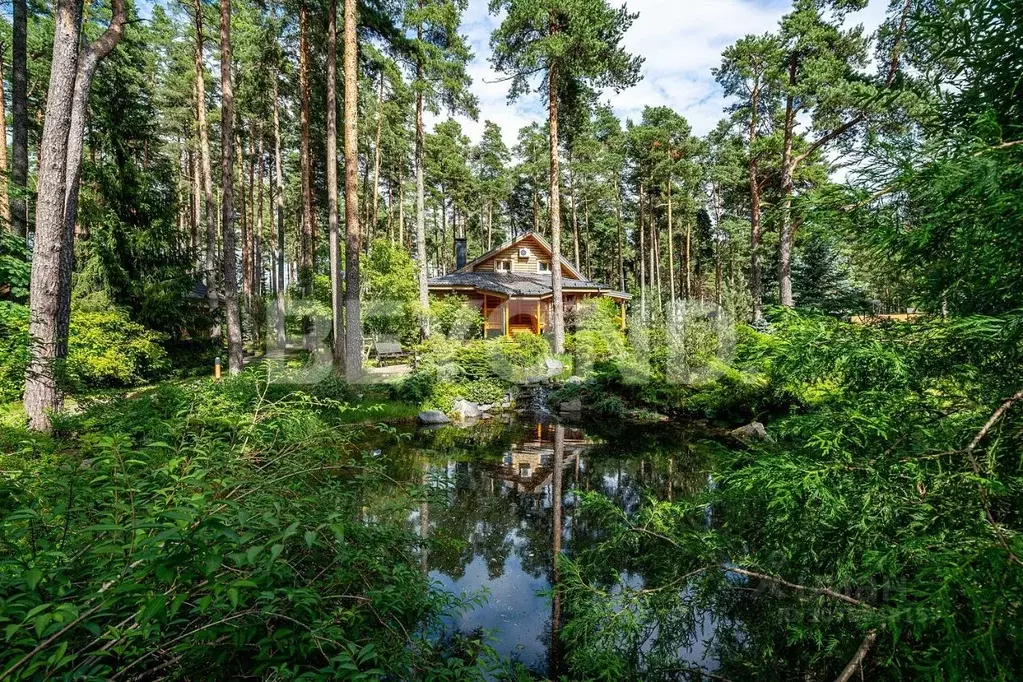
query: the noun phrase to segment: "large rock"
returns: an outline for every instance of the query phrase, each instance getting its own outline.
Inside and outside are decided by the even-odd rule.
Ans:
[[[582,401],[578,398],[565,401],[560,404],[559,411],[563,413],[580,413],[582,410]]]
[[[561,374],[564,370],[564,365],[559,359],[547,357],[544,364],[547,377],[555,377]]]
[[[473,402],[459,398],[454,401],[452,409],[452,413],[461,420],[473,419],[477,419],[481,417],[483,412],[477,404]]]
[[[565,385],[579,385],[583,383],[583,378],[579,376],[574,375],[569,377],[565,381]]]
[[[760,422],[756,421],[731,431],[731,435],[742,441],[750,442],[755,441],[772,443],[774,440],[767,431],[765,426]]]
[[[438,425],[447,424],[451,422],[450,418],[442,412],[437,410],[422,411],[418,416],[419,423],[426,425]]]

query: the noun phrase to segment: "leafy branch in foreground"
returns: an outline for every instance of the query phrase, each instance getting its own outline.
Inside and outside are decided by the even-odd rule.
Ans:
[[[417,540],[397,519],[366,520],[360,506],[360,490],[385,476],[374,459],[363,459],[353,439],[359,432],[343,422],[343,403],[297,391],[284,392],[248,374],[219,384],[167,385],[134,398],[109,400],[57,424],[63,441],[4,431],[0,498],[0,623],[6,643],[0,656],[0,676],[5,679],[72,678],[147,679],[166,675],[201,676],[213,665],[226,676],[271,675],[374,680],[384,676],[462,679],[476,675],[473,659],[486,651],[480,644],[443,656],[425,634],[438,617],[461,607],[459,599],[431,591],[418,565]]]

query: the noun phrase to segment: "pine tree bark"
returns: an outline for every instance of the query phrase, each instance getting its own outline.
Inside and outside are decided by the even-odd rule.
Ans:
[[[344,0],[344,36],[343,53],[344,85],[344,125],[346,236],[345,307],[346,311],[345,358],[345,377],[350,383],[360,380],[362,372],[362,329],[360,299],[360,275],[361,235],[358,212],[358,139],[357,135],[358,103],[356,0]]]
[[[264,199],[264,138],[261,122],[256,128],[258,139],[256,157],[256,181],[257,185],[256,210],[256,232],[253,247],[253,256],[254,268],[252,289],[255,299],[254,310],[260,311],[254,320],[253,331],[255,348],[260,352],[265,351],[265,328],[266,318],[263,297],[264,288],[263,283]]]
[[[191,260],[198,266],[199,262],[200,246],[199,228],[202,222],[202,192],[201,188],[202,180],[201,168],[198,151],[194,149],[189,153],[191,168],[191,197],[192,227]],[[198,140],[192,140],[197,144]]]
[[[677,299],[676,295],[675,278],[674,247],[673,222],[673,209],[672,182],[670,178],[666,184],[667,200],[667,227],[668,249],[668,269],[669,291],[670,296],[669,303],[669,308],[673,316]]]
[[[119,42],[124,30],[125,9],[123,0],[113,0],[110,25],[96,41],[78,48],[82,10],[82,4],[76,0],[57,3],[53,57],[40,155],[36,225],[36,246],[33,257],[30,303],[30,359],[26,377],[25,406],[32,429],[44,430],[50,427],[50,413],[61,408],[62,398],[55,374],[55,365],[66,357],[70,315],[74,241],[81,162],[91,82],[99,63]]]
[[[626,292],[626,280],[623,247],[624,237],[624,231],[622,213],[621,183],[620,179],[616,185],[616,212],[617,246],[618,271],[620,287],[620,291]]]
[[[645,323],[647,312],[647,279],[646,272],[645,219],[644,185],[640,184],[639,188],[638,203],[638,218],[639,248],[638,259],[640,267],[640,294],[641,318]]]
[[[104,33],[93,43],[86,43],[80,48],[75,76],[70,125],[67,141],[65,200],[63,216],[63,243],[61,271],[69,275],[60,281],[58,330],[62,337],[67,337],[70,321],[71,291],[71,274],[73,270],[74,244],[81,174],[81,167],[86,123],[91,85],[99,64],[116,46],[122,38],[126,20],[124,0],[113,0],[111,21]]]
[[[309,77],[309,63],[308,10],[307,3],[303,0],[300,5],[299,14],[299,80],[300,102],[300,164],[302,203],[302,218],[300,248],[300,277],[303,293],[307,298],[312,294],[312,278],[313,256],[315,248],[312,242],[312,224],[314,219],[312,213],[312,169],[310,132],[311,120],[311,97]]]
[[[424,153],[424,103],[421,88],[416,88],[416,129],[415,152],[416,182],[416,249],[419,268],[418,273],[421,335],[426,339],[430,336],[430,320],[428,284],[428,266],[426,245],[425,186]],[[420,84],[425,76],[422,57],[416,63],[416,79]],[[423,27],[421,23],[417,27],[417,39],[421,42],[423,38]],[[422,9],[424,0],[417,0],[417,8]]]
[[[240,288],[241,292],[240,309],[243,316],[243,329],[249,324],[251,311],[251,254],[250,248],[252,236],[249,212],[250,208],[247,197],[246,178],[245,147],[241,141],[240,135],[236,133],[235,138],[235,147],[238,159],[237,166],[238,187],[239,191],[237,216],[240,223],[240,244],[241,278]]]
[[[564,353],[565,330],[563,288],[561,261],[560,186],[558,117],[558,69],[555,63],[550,65],[548,73],[550,148],[550,215],[552,258],[552,320],[553,332],[552,349],[555,354]],[[556,27],[552,25],[552,33],[557,33]]]
[[[204,262],[205,279],[207,288],[207,303],[209,311],[214,320],[211,330],[211,337],[218,339],[221,333],[219,319],[220,297],[218,287],[217,264],[217,209],[213,199],[212,174],[206,110],[205,87],[203,8],[201,0],[194,0],[193,8],[195,25],[195,47],[194,52],[196,115],[199,139],[199,148],[202,176],[202,188],[205,207],[206,243]]]
[[[54,15],[55,28],[50,77],[40,149],[36,210],[36,230],[30,282],[29,361],[26,372],[24,407],[29,419],[29,427],[35,430],[49,430],[51,414],[62,407],[62,396],[58,382],[58,362],[66,356],[67,338],[59,329],[61,280],[70,279],[71,273],[61,269],[69,260],[61,253],[70,246],[63,241],[63,214],[66,196],[67,145],[70,132],[82,7],[81,0],[58,0]]]
[[[381,68],[378,96],[377,121],[374,155],[374,181],[372,195],[372,218],[368,230],[372,237],[372,232],[376,230],[378,225],[378,213],[379,197],[382,131],[384,86],[384,72]]]
[[[11,215],[8,194],[8,177],[7,173],[8,161],[5,96],[4,87],[4,61],[3,57],[6,47],[3,43],[0,43],[0,134],[0,171],[0,218],[6,225],[11,225]]]
[[[221,120],[221,148],[222,216],[223,272],[228,342],[229,369],[232,374],[239,374],[243,368],[243,346],[240,313],[238,305],[237,276],[234,217],[234,118],[235,114],[232,72],[231,21],[231,0],[220,0],[221,84],[222,113]]]
[[[276,279],[275,302],[276,313],[275,326],[277,347],[283,351],[286,347],[285,312],[285,235],[284,206],[284,186],[280,128],[278,97],[278,86],[279,74],[275,73],[273,77],[273,86],[272,109],[274,133],[275,184],[276,242],[277,246],[275,256]]]
[[[685,268],[684,295],[688,298],[693,298],[693,286],[692,239],[692,219],[688,217],[686,221],[684,262]],[[697,262],[697,276],[696,278],[697,298],[701,297],[700,286],[701,288],[699,264]]]
[[[9,187],[12,229],[17,236],[26,237],[28,228],[27,202],[25,196],[27,189],[28,165],[27,54],[27,38],[28,4],[27,0],[13,0],[12,33],[12,72],[11,76],[12,124],[12,154],[10,183]]]
[[[330,279],[331,283],[331,304],[333,344],[332,349],[332,363],[335,371],[343,372],[345,364],[345,354],[341,270],[341,254],[338,215],[337,166],[337,125],[336,78],[337,56],[336,52],[337,34],[337,9],[336,0],[330,0],[328,5],[327,44],[326,137],[326,169],[328,210]]]
[[[568,162],[569,164],[569,181],[570,207],[573,235],[574,259],[574,264],[577,268],[581,266],[580,259],[580,252],[579,235],[577,213],[577,204],[575,186],[575,171],[571,152],[569,152]]]
[[[302,294],[307,299],[311,299],[313,294],[313,276],[315,251],[314,222],[312,199],[312,167],[310,130],[311,122],[311,98],[309,72],[310,53],[308,31],[308,7],[306,1],[302,0],[299,9],[299,79],[300,101],[300,165],[302,204],[302,215],[299,266],[299,278]],[[316,350],[317,342],[315,338],[313,320],[307,314],[302,321],[305,350],[312,352]]]
[[[794,52],[789,59],[789,92],[786,98],[781,182],[782,206],[779,239],[779,301],[782,306],[793,307],[794,303],[792,292],[791,271],[792,228],[791,213],[794,166],[792,156],[793,129],[795,124],[795,114],[793,89],[796,81],[797,58]]]
[[[758,174],[758,158],[754,150],[757,137],[760,90],[761,86],[759,79],[754,84],[751,93],[751,115],[748,135],[749,151],[748,176],[751,201],[750,284],[753,312],[753,321],[758,322],[763,319],[763,295],[761,249],[762,238],[760,196],[760,184]]]

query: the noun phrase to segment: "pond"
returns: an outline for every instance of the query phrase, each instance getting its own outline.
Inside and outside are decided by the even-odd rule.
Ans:
[[[405,511],[406,522],[430,543],[419,560],[435,587],[457,594],[485,594],[485,600],[448,621],[452,630],[465,634],[484,632],[500,657],[519,663],[533,673],[553,679],[564,670],[564,652],[560,651],[557,635],[567,615],[552,588],[560,578],[554,558],[560,553],[572,557],[600,542],[604,529],[579,512],[579,493],[599,492],[630,513],[651,497],[671,501],[698,493],[708,485],[709,442],[699,431],[665,427],[634,428],[614,434],[551,423],[492,421],[465,428],[450,426],[435,430],[417,430],[380,448],[395,480],[427,485],[429,500]],[[704,645],[715,625],[709,612],[674,649],[680,659],[709,672],[717,667]],[[619,573],[630,587],[643,588],[644,576],[622,569]]]

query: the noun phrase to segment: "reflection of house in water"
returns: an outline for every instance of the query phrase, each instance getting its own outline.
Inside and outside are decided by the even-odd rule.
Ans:
[[[534,509],[539,509],[550,505],[549,492],[554,470],[555,448],[555,426],[538,424],[527,437],[512,445],[510,450],[505,453],[500,463],[489,463],[485,466],[489,474],[504,485],[507,490],[516,492],[531,500]],[[565,428],[564,433],[564,454],[562,462],[563,469],[580,467],[580,459],[590,444],[581,430]]]

